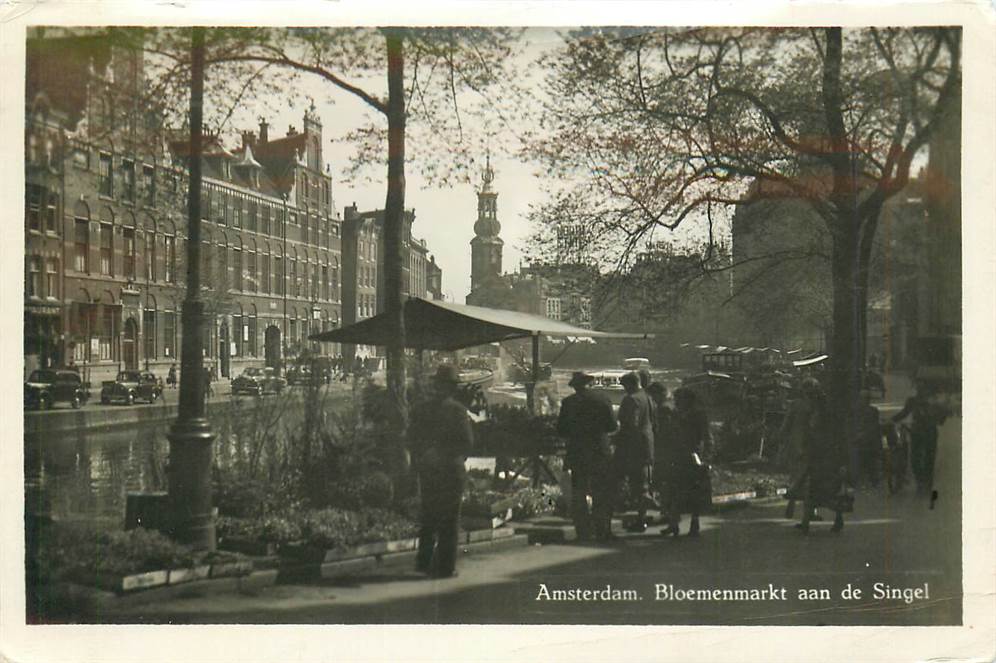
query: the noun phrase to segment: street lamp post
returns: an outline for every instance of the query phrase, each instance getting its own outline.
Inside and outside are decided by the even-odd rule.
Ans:
[[[282,235],[283,251],[281,275],[282,285],[281,289],[283,302],[283,321],[281,334],[282,342],[281,373],[283,369],[286,360],[288,343],[287,339],[288,329],[287,304],[287,293],[288,285],[286,277],[287,269],[289,258],[287,250],[288,202],[289,192],[282,192],[281,196],[283,204],[282,229]]]
[[[192,31],[191,54],[190,138],[189,163],[187,268],[187,284],[181,319],[182,330],[181,367],[178,416],[167,435],[170,443],[168,475],[170,527],[174,537],[199,549],[214,550],[216,543],[211,494],[212,445],[215,435],[206,417],[204,367],[202,350],[204,317],[204,306],[200,291],[201,193],[201,167],[204,67],[204,28],[194,27]]]

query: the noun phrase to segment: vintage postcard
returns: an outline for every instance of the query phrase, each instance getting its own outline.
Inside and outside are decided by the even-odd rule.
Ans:
[[[85,3],[4,8],[3,204],[15,233],[5,250],[5,384],[23,403],[5,402],[12,428],[4,447],[3,660],[603,660],[624,648],[637,660],[991,660],[993,653],[993,346],[994,12],[981,4],[687,6],[676,3],[467,3],[418,11],[402,5],[193,3],[189,6]]]

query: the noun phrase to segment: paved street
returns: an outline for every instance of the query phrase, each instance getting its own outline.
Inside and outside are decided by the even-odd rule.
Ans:
[[[961,588],[960,419],[950,419],[942,429],[937,466],[937,499],[932,510],[928,499],[914,497],[912,485],[894,497],[881,490],[858,492],[855,510],[841,534],[830,533],[830,522],[815,523],[811,535],[803,536],[783,515],[784,501],[765,502],[706,518],[701,539],[663,539],[655,527],[641,535],[629,535],[612,545],[545,545],[463,557],[458,578],[435,582],[407,572],[334,581],[272,587],[255,596],[235,595],[171,600],[102,618],[122,622],[231,623],[513,623],[694,624],[886,624],[957,624],[961,618]],[[678,589],[785,589],[786,600],[655,600],[658,583]],[[638,600],[541,601],[544,588],[554,597],[554,590],[607,588],[636,591]],[[902,598],[879,600],[872,595],[875,582],[912,592],[927,583],[929,589],[907,603]],[[799,600],[799,589],[830,590],[830,599]],[[843,600],[839,594],[850,584],[864,592],[859,599]]]

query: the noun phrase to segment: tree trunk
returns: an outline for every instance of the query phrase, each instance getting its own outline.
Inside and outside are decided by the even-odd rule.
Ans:
[[[402,295],[402,266],[404,261],[403,246],[405,191],[405,128],[406,124],[404,78],[404,37],[396,30],[385,30],[387,51],[388,75],[388,180],[383,229],[384,234],[385,310],[393,313],[394,335],[395,342],[387,347],[387,385],[393,407],[392,424],[398,432],[398,440],[403,440],[407,422],[406,377],[404,348],[405,330]]]
[[[859,364],[861,349],[862,318],[861,309],[863,303],[858,265],[858,234],[851,230],[853,225],[848,211],[848,219],[842,219],[834,240],[832,260],[833,310],[832,331],[829,345],[831,370],[828,393],[831,416],[832,433],[848,453],[856,435],[860,384]]]

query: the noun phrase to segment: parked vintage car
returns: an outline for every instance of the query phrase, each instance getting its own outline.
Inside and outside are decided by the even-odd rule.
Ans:
[[[310,384],[313,380],[317,379],[324,380],[324,377],[319,375],[313,375],[311,368],[306,365],[294,365],[287,372],[287,384],[291,386],[301,386]]]
[[[74,408],[79,408],[88,401],[89,393],[77,372],[66,370],[40,369],[32,372],[24,386],[24,404],[26,408],[48,409],[60,402],[68,403]]]
[[[250,367],[245,369],[243,373],[232,380],[232,395],[245,394],[261,396],[265,393],[281,393],[287,385],[287,381],[283,378],[278,376],[273,368],[269,367],[262,368],[258,367]]]
[[[150,403],[154,403],[161,397],[163,389],[161,380],[150,372],[134,371],[120,371],[114,381],[103,381],[101,392],[101,404],[107,404],[118,402],[131,405],[140,400]]]

